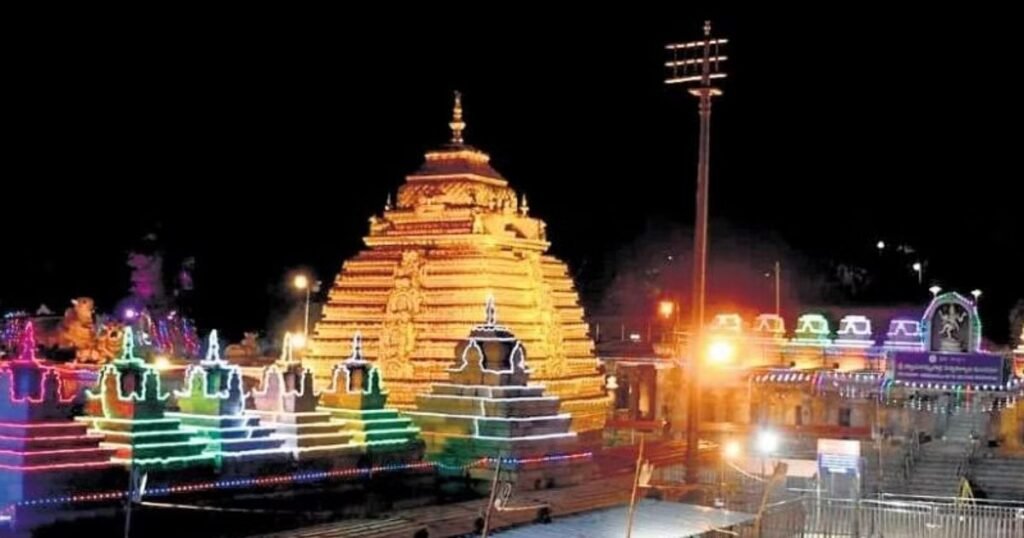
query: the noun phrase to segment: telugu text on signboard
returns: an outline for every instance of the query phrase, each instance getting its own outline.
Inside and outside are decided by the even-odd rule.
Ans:
[[[957,353],[899,352],[894,355],[893,366],[893,376],[896,381],[906,383],[931,384],[975,385],[1002,385],[1005,381],[1005,369],[1003,356],[983,353]]]
[[[860,442],[853,440],[818,439],[817,451],[819,468],[835,474],[858,473],[860,460]]]

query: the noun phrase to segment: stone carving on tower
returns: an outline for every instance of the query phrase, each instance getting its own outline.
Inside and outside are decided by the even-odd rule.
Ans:
[[[457,95],[450,125],[452,136],[449,143],[426,154],[424,164],[405,181],[381,215],[374,216],[370,234],[363,238],[367,248],[345,263],[332,288],[321,318],[315,326],[305,363],[320,381],[328,382],[334,365],[348,357],[347,346],[357,331],[363,335],[366,359],[376,362],[388,384],[391,404],[406,409],[413,406],[416,394],[427,389],[430,383],[444,380],[452,347],[478,322],[478,305],[492,294],[508,325],[532,351],[534,377],[562,400],[564,410],[573,416],[573,429],[582,433],[603,428],[608,402],[579,299],[565,264],[547,253],[549,247],[544,222],[532,216],[526,202],[490,164],[488,154],[466,144],[461,95]]]

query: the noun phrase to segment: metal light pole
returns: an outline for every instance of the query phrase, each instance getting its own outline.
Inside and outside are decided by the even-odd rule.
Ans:
[[[305,292],[305,302],[304,325],[303,335],[308,341],[308,332],[310,309],[310,302],[311,284],[308,277],[303,274],[295,276],[293,283],[294,287]]]
[[[764,272],[765,279],[771,277],[773,281],[774,309],[775,315],[780,315],[781,293],[780,285],[781,267],[781,263],[776,260],[771,272]]]
[[[686,462],[686,483],[695,484],[698,476],[699,412],[700,401],[698,365],[703,338],[706,277],[710,127],[712,98],[721,95],[721,91],[711,85],[711,80],[723,78],[727,75],[719,70],[719,64],[728,58],[718,54],[719,47],[728,41],[724,39],[711,39],[711,21],[705,21],[703,40],[665,46],[673,55],[673,60],[665,63],[672,71],[672,75],[666,80],[665,84],[678,84],[697,83],[688,92],[698,98],[700,123],[699,152],[696,197],[696,216],[694,246],[694,263],[691,332],[691,353],[689,363],[689,395],[687,409]]]
[[[304,324],[304,336],[308,339],[308,335],[310,311],[310,289],[307,285],[305,292],[305,301]]]

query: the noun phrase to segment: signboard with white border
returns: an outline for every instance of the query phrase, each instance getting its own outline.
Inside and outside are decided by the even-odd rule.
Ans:
[[[836,474],[859,474],[860,468],[860,442],[853,440],[818,439],[817,450],[818,465],[821,470]]]

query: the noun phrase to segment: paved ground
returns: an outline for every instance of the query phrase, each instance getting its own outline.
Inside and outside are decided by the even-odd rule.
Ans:
[[[545,515],[556,518],[628,504],[636,457],[636,446],[623,446],[604,450],[595,456],[596,477],[587,483],[573,487],[520,493],[514,496],[511,504],[529,509],[505,512],[493,516],[491,528],[496,529],[525,525],[537,521]],[[463,502],[403,510],[374,519],[349,520],[311,526],[263,536],[275,538],[408,538],[425,529],[430,537],[458,536],[473,533],[478,529],[487,503],[482,498]],[[658,465],[679,464],[684,459],[685,445],[680,442],[651,443],[646,450],[646,458]],[[546,508],[543,514],[540,507]]]

